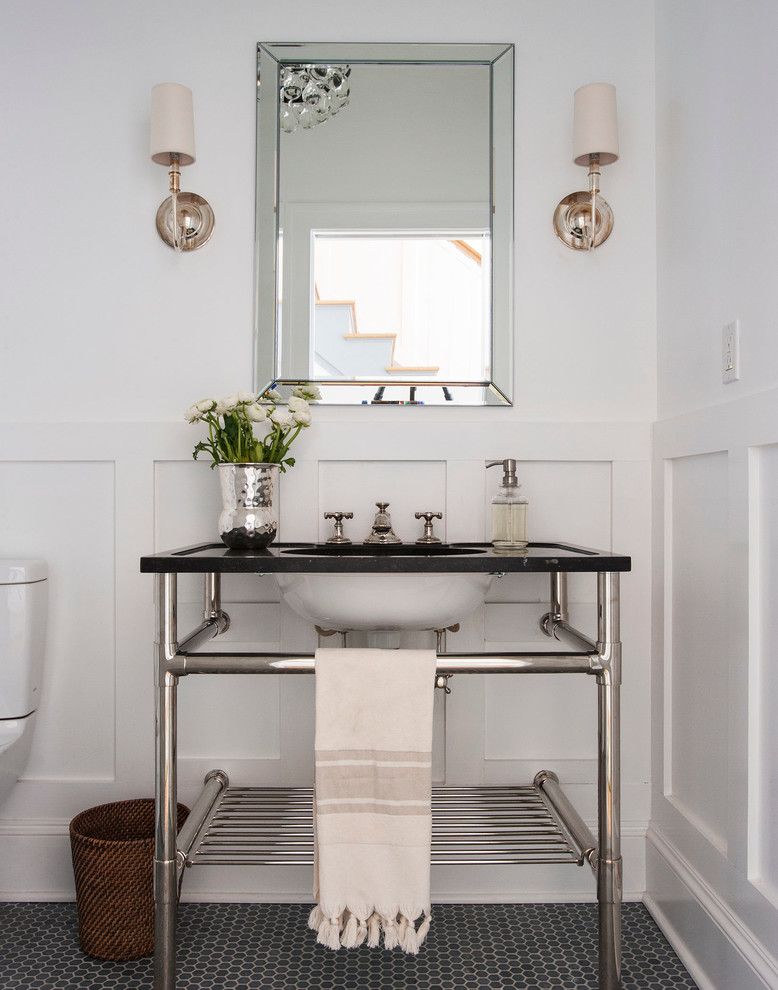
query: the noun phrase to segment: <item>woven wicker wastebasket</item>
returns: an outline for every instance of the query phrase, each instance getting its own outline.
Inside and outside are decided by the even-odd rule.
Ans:
[[[151,955],[154,947],[153,859],[154,843],[154,801],[150,799],[135,799],[106,804],[88,809],[77,815],[69,824],[79,923],[79,939],[82,950],[89,955],[106,960],[129,960]],[[177,808],[178,828],[184,823],[189,812],[186,806],[179,804]]]

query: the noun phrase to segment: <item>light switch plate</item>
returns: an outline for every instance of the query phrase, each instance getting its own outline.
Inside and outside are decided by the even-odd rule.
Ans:
[[[740,357],[740,331],[739,320],[735,320],[722,328],[722,383],[727,384],[740,379],[739,361]]]

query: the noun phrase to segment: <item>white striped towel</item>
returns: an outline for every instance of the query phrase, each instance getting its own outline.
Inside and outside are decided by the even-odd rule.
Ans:
[[[378,945],[383,931],[384,946],[416,954],[430,927],[431,777],[432,720],[436,657],[434,651],[354,649],[323,649],[316,652],[316,699],[314,839],[314,908],[308,921],[322,945],[332,948]]]

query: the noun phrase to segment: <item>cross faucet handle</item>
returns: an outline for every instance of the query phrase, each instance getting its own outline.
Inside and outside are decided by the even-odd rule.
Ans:
[[[333,534],[325,541],[329,544],[350,544],[351,540],[344,535],[343,528],[343,519],[353,519],[353,512],[339,511],[329,511],[324,513],[324,518],[334,520]]]
[[[433,527],[433,519],[443,519],[443,513],[428,510],[421,512],[415,512],[415,519],[425,519],[424,526],[423,535],[417,540],[417,544],[436,544],[442,541],[434,534]]]

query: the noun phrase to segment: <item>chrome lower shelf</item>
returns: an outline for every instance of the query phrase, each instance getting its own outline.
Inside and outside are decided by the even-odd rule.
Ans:
[[[558,863],[582,864],[588,854],[573,837],[542,790],[537,785],[488,787],[433,787],[432,863],[436,865],[504,865]],[[308,865],[313,863],[312,788],[226,787],[212,804],[185,856],[186,865],[253,865],[276,866]]]

